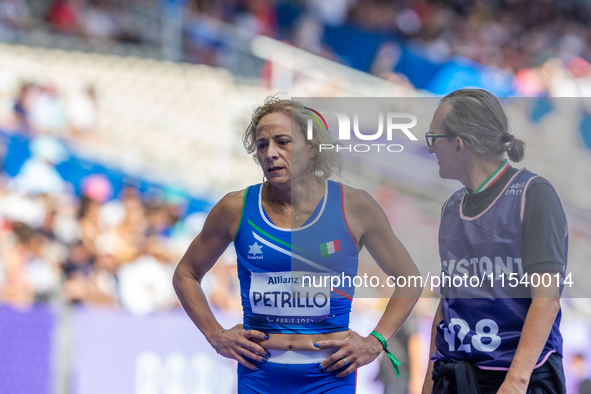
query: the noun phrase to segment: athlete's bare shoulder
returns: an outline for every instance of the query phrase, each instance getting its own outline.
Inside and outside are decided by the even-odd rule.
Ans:
[[[371,198],[371,195],[365,191],[354,187],[343,184],[343,190],[345,194],[346,197],[361,199],[366,198]]]
[[[363,190],[349,186],[343,185],[344,200],[346,209],[352,209],[356,211],[360,209],[372,209],[370,208],[378,206],[377,203],[371,195],[367,192]]]
[[[220,205],[220,208],[225,210],[229,213],[235,213],[236,211],[241,212],[245,193],[246,193],[246,189],[242,189],[242,190],[230,192],[225,195],[216,205]]]
[[[239,223],[246,189],[232,192],[225,195],[213,208],[207,217],[206,224],[212,226],[212,229],[226,233],[231,239],[237,230]]]
[[[350,229],[358,245],[359,249],[363,243],[363,236],[367,233],[367,229],[382,221],[385,216],[380,206],[370,194],[363,190],[348,186],[343,185],[344,203],[345,215]]]
[[[183,269],[196,277],[201,278],[215,263],[224,251],[232,241],[238,227],[245,190],[227,193],[212,209],[208,215],[201,231],[193,241],[177,267],[177,272]]]

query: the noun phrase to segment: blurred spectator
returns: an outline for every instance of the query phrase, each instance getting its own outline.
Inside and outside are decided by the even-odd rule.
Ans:
[[[29,109],[31,105],[31,96],[33,85],[23,82],[20,86],[18,93],[14,101],[14,107],[13,107],[15,116],[19,124],[19,126],[23,131],[28,132],[30,127],[29,122]]]
[[[355,4],[357,0],[307,0],[306,5],[308,10],[308,14],[316,18],[325,25],[332,26],[343,26],[346,22],[350,8]]]
[[[64,273],[67,278],[78,276],[90,276],[93,270],[93,260],[92,256],[83,243],[79,241],[70,246],[68,258],[62,267]]]
[[[6,157],[7,151],[7,147],[6,140],[2,137],[4,136],[0,136],[0,175],[2,172],[2,170],[4,166],[4,161]]]
[[[147,209],[141,198],[139,193],[135,188],[127,187],[122,190],[121,202],[125,212],[125,217],[118,228],[118,234],[122,242],[122,246],[118,251],[119,255],[123,261],[128,261],[136,256],[138,246],[141,245],[144,239],[148,234],[148,224]]]
[[[276,37],[278,33],[277,14],[274,2],[271,0],[242,0],[241,5],[234,19],[235,24],[246,32],[248,36],[253,37],[257,35],[264,35],[272,37]]]
[[[57,31],[62,33],[77,34],[81,32],[82,26],[82,13],[80,0],[54,0],[49,9],[47,19]]]
[[[30,253],[26,267],[26,274],[29,282],[33,290],[36,302],[47,302],[53,300],[59,295],[60,287],[60,276],[59,263],[66,257],[66,252],[63,247],[49,239],[47,235],[41,232],[35,232],[32,236],[27,245]]]
[[[77,304],[79,303],[101,305],[111,305],[115,303],[113,290],[110,286],[108,277],[103,277],[106,265],[104,259],[100,259],[100,266],[94,257],[86,248],[82,242],[78,242],[70,246],[69,255],[68,259],[62,266],[65,277],[64,290],[64,297],[66,301],[71,304]]]
[[[158,38],[158,32],[154,30],[152,26],[146,26],[145,20],[139,18],[138,10],[145,10],[149,5],[153,6],[158,3],[154,1],[135,1],[135,7],[130,7],[130,4],[126,2],[111,2],[109,5],[110,15],[116,26],[117,35],[114,38],[118,41],[133,44],[143,44],[148,43],[154,45],[158,44],[158,40],[153,40],[154,33]]]
[[[62,195],[62,200],[55,207],[55,216],[52,220],[52,225],[51,230],[56,240],[62,244],[67,245],[72,244],[81,238],[81,232],[78,220],[78,211],[77,202],[73,196],[69,195]]]
[[[571,362],[570,369],[573,373],[577,381],[575,387],[578,387],[577,392],[579,394],[591,394],[591,382],[587,369],[588,368],[586,360],[583,354],[577,353],[572,357]]]
[[[158,199],[150,199],[147,204],[147,216],[148,220],[147,233],[149,235],[166,236],[170,236],[173,228],[179,218],[179,206],[172,204],[169,205]]]
[[[118,274],[120,286],[120,295],[123,306],[132,313],[139,315],[144,315],[168,309],[177,304],[176,296],[171,285],[174,268],[167,259],[167,255],[163,245],[157,237],[151,237],[146,239],[143,245],[143,253],[133,261],[122,266],[119,270]]]
[[[106,253],[104,254],[98,254],[95,260],[95,267],[94,284],[99,293],[103,295],[103,299],[105,303],[114,304],[119,304],[119,281],[117,275],[117,271],[120,263],[119,262],[114,255]]]
[[[83,26],[85,34],[90,38],[102,41],[109,41],[117,37],[119,33],[118,27],[115,22],[106,2],[103,0],[89,0],[83,10]]]
[[[33,288],[27,277],[26,269],[28,253],[27,245],[33,235],[33,229],[23,224],[15,223],[9,231],[4,233],[1,240],[0,257],[2,262],[3,272],[2,278],[3,282],[0,288],[0,300],[4,303],[23,307],[33,304],[35,294]]]
[[[381,78],[396,84],[400,86],[404,86],[410,89],[414,88],[408,79],[402,74],[393,71],[400,58],[401,52],[400,46],[394,42],[386,42],[379,47],[370,69],[371,74],[375,75]]]
[[[9,38],[14,34],[15,29],[25,29],[31,27],[31,21],[29,17],[29,10],[25,0],[3,0],[0,4],[0,37]]]
[[[350,17],[349,21],[352,25],[364,30],[374,32],[386,32],[394,28],[396,19],[396,5],[392,2],[388,2],[376,0],[357,2],[350,10]]]
[[[105,175],[101,174],[91,174],[82,179],[81,184],[81,189],[82,195],[97,203],[104,203],[110,199],[113,195],[113,189],[112,185],[110,181]]]
[[[95,241],[99,234],[99,217],[100,203],[86,196],[83,196],[81,202],[78,214],[78,220],[80,231],[80,239],[88,250],[94,252]]]
[[[67,156],[67,152],[65,148],[59,141],[52,137],[41,137],[32,141],[30,148],[32,155],[23,165],[14,180],[17,189],[23,192],[33,194],[59,193],[65,191],[65,182],[55,168],[56,165],[63,161]]]
[[[67,104],[67,118],[70,124],[72,135],[79,138],[90,138],[96,135],[99,129],[99,108],[95,88],[89,85],[84,91],[75,91],[68,97]]]
[[[294,27],[291,39],[295,46],[311,53],[326,57],[327,52],[322,40],[324,32],[324,26],[319,22],[317,18],[309,16],[303,16],[299,18]]]
[[[62,266],[62,269],[65,276],[64,290],[66,302],[73,304],[92,301],[90,281],[93,273],[93,258],[82,242],[78,242],[70,246],[68,258]]]
[[[64,104],[55,86],[34,86],[31,91],[31,98],[32,102],[28,110],[28,124],[31,130],[35,134],[43,134],[50,133],[56,135],[61,135],[65,133],[67,129],[66,113]]]
[[[185,44],[188,57],[192,62],[213,65],[218,64],[218,51],[222,50],[223,46],[222,30],[223,10],[219,3],[210,1],[190,1],[185,11]]]
[[[79,221],[81,233],[81,240],[89,251],[95,253],[97,245],[96,241],[100,236],[102,228],[100,218],[102,204],[106,202],[113,194],[112,186],[107,177],[101,174],[92,174],[82,179],[81,184],[82,199],[79,212]]]
[[[44,205],[40,198],[38,197],[27,196],[20,192],[11,192],[5,191],[2,196],[2,204],[0,204],[0,217],[10,223],[17,223],[26,225],[32,228],[38,228],[43,222],[46,214]]]
[[[236,273],[237,269],[236,256],[235,252],[228,249],[219,260],[207,274],[204,278],[202,287],[204,292],[208,298],[210,304],[222,310],[229,311],[241,311],[240,290],[240,285]]]
[[[544,76],[540,70],[533,68],[535,69],[522,69],[516,73],[513,82],[514,87],[518,96],[529,97],[536,97],[544,95],[547,89]]]

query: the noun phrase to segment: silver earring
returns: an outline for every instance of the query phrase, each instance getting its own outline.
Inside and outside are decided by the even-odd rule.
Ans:
[[[267,180],[264,174],[263,173],[262,181],[263,187],[267,181]]]
[[[311,158],[310,161],[310,165],[311,173],[314,174],[314,165],[313,158]]]

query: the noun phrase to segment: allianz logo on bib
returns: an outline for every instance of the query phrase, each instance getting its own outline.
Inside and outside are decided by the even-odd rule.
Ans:
[[[300,284],[299,279],[301,278],[296,277],[292,277],[277,276],[273,277],[269,277],[267,285],[268,284],[292,284],[290,283],[296,284]]]
[[[249,251],[247,255],[247,258],[252,260],[255,259],[263,259],[263,253],[261,249],[262,249],[263,245],[259,245],[256,241],[253,245],[249,245]]]

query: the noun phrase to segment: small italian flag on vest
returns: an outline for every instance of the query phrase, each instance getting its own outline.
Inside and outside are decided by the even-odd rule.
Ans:
[[[340,240],[335,240],[330,242],[326,243],[320,245],[320,251],[322,256],[330,257],[330,255],[337,252],[341,250],[340,244]]]

